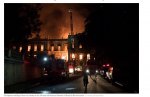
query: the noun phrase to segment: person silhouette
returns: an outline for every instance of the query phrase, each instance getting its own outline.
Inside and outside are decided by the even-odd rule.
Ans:
[[[87,88],[87,84],[89,83],[88,80],[88,73],[87,75],[86,70],[83,75],[83,83],[85,88]]]

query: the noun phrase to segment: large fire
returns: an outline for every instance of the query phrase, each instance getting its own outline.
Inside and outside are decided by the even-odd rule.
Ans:
[[[73,12],[72,11],[73,19],[73,30],[74,34],[81,33],[84,31],[84,26],[85,14],[83,16],[83,12],[84,13],[86,13],[86,9],[76,4],[42,4],[43,7],[41,11],[40,12],[40,19],[42,22],[41,28],[40,35],[41,38],[58,39],[65,38],[65,39],[67,38],[69,33],[71,32],[70,25],[70,15],[68,11],[70,7],[72,8]]]

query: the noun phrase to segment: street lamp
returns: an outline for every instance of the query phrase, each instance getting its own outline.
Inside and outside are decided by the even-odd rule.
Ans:
[[[46,58],[45,56],[43,59],[44,63],[43,61],[43,75],[48,75],[47,73],[46,66],[47,68],[46,64],[48,60],[47,56]]]
[[[45,57],[42,59],[46,62],[48,59],[49,58]]]
[[[87,74],[90,72],[88,68],[86,71]]]

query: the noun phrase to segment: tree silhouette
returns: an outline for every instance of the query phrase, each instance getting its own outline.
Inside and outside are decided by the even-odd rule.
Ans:
[[[138,4],[100,4],[95,10],[95,11],[91,13],[88,17],[85,22],[86,24],[85,28],[85,32],[83,32],[87,34],[87,42],[90,48],[95,48],[96,54],[95,52],[96,59],[98,62],[103,63],[111,63],[115,66],[114,64],[117,64],[124,74],[122,75],[127,78],[123,78],[126,79],[132,83],[128,83],[132,86],[138,90],[138,81],[139,51],[139,13]],[[131,74],[134,74],[134,79],[133,77]]]
[[[41,7],[39,4],[15,4],[7,3],[5,4],[4,5],[4,37],[5,47],[7,47],[12,44],[17,43],[17,44],[20,43],[24,44],[27,40],[28,38],[31,34],[31,32],[38,33],[39,33],[40,29],[41,21],[40,23],[38,11],[42,8]]]
[[[133,4],[134,5],[127,4],[129,5],[123,4],[102,4],[96,11],[89,15],[89,16],[86,20],[86,26],[85,33],[87,33],[87,37],[90,44],[89,45],[95,48],[98,53],[106,53],[104,54],[109,56],[113,55],[120,54],[120,52],[124,54],[129,54],[132,52],[134,52],[133,50],[137,50],[138,48],[138,6]],[[130,52],[131,49],[132,51]],[[111,55],[109,54],[112,53]],[[107,53],[108,52],[110,53]]]

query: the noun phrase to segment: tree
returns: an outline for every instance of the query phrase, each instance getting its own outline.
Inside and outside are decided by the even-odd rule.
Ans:
[[[8,48],[12,44],[17,44],[21,43],[22,44],[26,43],[28,38],[31,34],[32,32],[37,33],[39,33],[40,29],[40,27],[41,23],[39,19],[39,15],[38,12],[39,12],[41,8],[39,4],[14,4],[8,3],[7,5],[7,2],[4,6],[4,37],[5,47]]]
[[[96,49],[97,54],[101,53],[101,55],[103,55],[114,58],[114,54],[115,55],[119,57],[122,52],[125,56],[125,54],[129,54],[134,51],[132,50],[138,48],[138,6],[133,4],[134,5],[128,4],[103,4],[92,13],[89,16],[86,20],[85,33],[87,33],[88,38],[87,40],[89,41],[90,45]],[[133,51],[130,51],[131,50]]]
[[[137,4],[102,4],[93,12],[92,12],[86,20],[85,33],[87,33],[87,40],[90,46],[91,47],[95,48],[96,54],[95,54],[97,58],[96,59],[97,61],[101,61],[102,63],[109,62],[114,63],[112,64],[117,64],[124,74],[122,76],[127,77],[123,79],[125,79],[129,81],[129,87],[131,87],[137,90],[138,91],[138,80],[139,52],[139,8],[138,10],[139,5]]]

